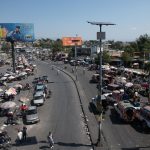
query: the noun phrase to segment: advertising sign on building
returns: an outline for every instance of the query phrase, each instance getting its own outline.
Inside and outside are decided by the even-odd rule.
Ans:
[[[62,40],[63,46],[76,46],[74,45],[81,46],[82,44],[82,38],[80,37],[63,37]]]
[[[29,42],[33,42],[34,40],[34,25],[30,23],[0,23],[0,38],[1,38],[5,39],[9,41],[10,40],[16,41]]]

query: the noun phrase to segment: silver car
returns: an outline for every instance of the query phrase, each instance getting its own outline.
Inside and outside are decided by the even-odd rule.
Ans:
[[[45,100],[44,95],[43,95],[39,92],[35,93],[35,95],[33,97],[32,104],[38,106],[43,105]]]
[[[37,111],[37,107],[35,106],[29,106],[28,110],[26,112],[26,116],[25,117],[27,125],[28,124],[32,123],[36,123],[40,121]]]

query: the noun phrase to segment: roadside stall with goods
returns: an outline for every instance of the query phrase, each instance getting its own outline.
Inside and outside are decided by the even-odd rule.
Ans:
[[[32,70],[33,69],[27,68],[24,70],[26,72],[28,76],[31,75],[33,75],[34,74]]]
[[[11,75],[11,76],[8,77],[7,81],[10,82],[15,81],[16,77]]]
[[[4,92],[4,100],[9,101],[9,100],[13,100],[15,95],[17,95],[17,93],[15,88],[12,87],[10,88]]]
[[[25,72],[21,72],[17,77],[18,80],[22,80],[27,78],[27,73]]]
[[[13,110],[16,106],[16,103],[11,101],[7,101],[9,102],[5,102],[0,105],[0,115],[1,117],[6,116],[7,116],[11,109],[12,112]]]

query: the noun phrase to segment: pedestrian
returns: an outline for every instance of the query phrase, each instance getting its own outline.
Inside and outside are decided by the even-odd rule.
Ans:
[[[27,134],[27,127],[24,126],[22,131],[23,135],[22,138],[23,136],[23,140],[26,140]]]
[[[14,123],[13,122],[13,112],[12,111],[8,113],[7,116],[7,125],[10,124]]]
[[[53,136],[51,132],[49,132],[48,137],[48,141],[51,149],[54,148],[54,143]]]
[[[74,73],[74,69],[72,67],[72,73]]]
[[[83,68],[83,74],[85,74],[85,68]]]
[[[22,87],[18,87],[17,89],[17,93],[20,94],[21,88]]]
[[[58,76],[60,71],[60,70],[58,68],[57,73]]]
[[[18,140],[21,144],[23,136],[23,132],[20,130],[18,130],[17,137]]]

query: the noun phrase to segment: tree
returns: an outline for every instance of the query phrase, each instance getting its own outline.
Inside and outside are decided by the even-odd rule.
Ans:
[[[108,52],[104,51],[102,57],[103,63],[109,63],[111,61],[110,54],[109,56]]]
[[[8,54],[8,53],[11,48],[11,47],[10,43],[6,42],[3,42],[1,49],[2,51]]]
[[[122,55],[122,59],[124,63],[125,66],[130,66],[132,58],[128,52],[124,52]]]
[[[138,50],[141,52],[143,52],[145,49],[150,48],[150,38],[146,33],[145,35],[141,35],[136,41],[138,46]]]
[[[61,40],[59,39],[58,39],[52,43],[52,52],[55,53],[62,51],[64,51],[64,48]]]

